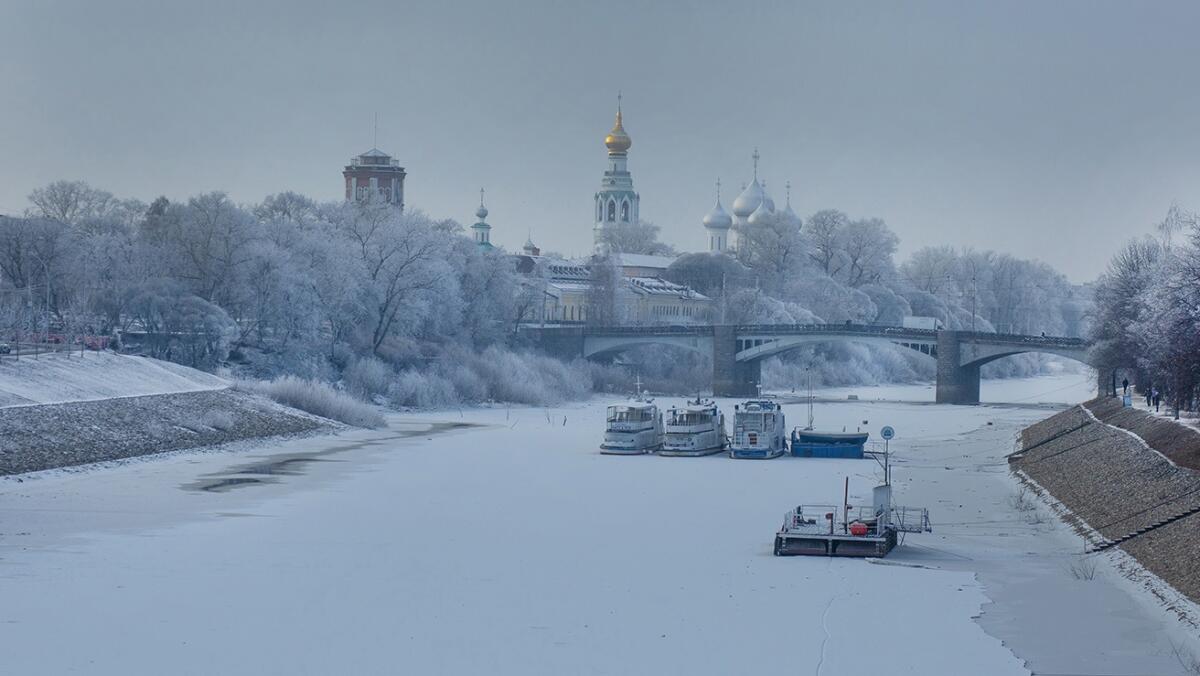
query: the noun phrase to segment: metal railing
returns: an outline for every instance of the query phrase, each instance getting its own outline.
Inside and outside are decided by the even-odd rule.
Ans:
[[[940,332],[936,330],[877,324],[768,324],[764,325],[728,325],[737,336],[754,335],[840,334],[845,335],[864,335],[925,340],[935,340]],[[708,336],[713,334],[717,325],[665,325],[661,326],[601,326],[561,327],[564,331],[579,332],[586,336],[668,336],[677,335]],[[960,341],[970,341],[1059,347],[1085,349],[1091,344],[1084,339],[1056,336],[990,333],[958,331]],[[551,332],[556,328],[547,327],[539,330]]]

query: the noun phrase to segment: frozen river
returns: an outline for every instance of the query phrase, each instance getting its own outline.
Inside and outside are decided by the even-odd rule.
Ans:
[[[786,510],[800,502],[840,502],[843,478],[850,477],[851,504],[866,502],[879,474],[873,461],[793,459],[739,462],[725,458],[614,457],[597,454],[604,400],[549,409],[501,408],[392,416],[390,428],[285,442],[241,452],[186,453],[78,472],[53,472],[0,485],[0,673],[696,674],[779,673],[822,674],[1183,674],[1171,644],[1193,646],[1186,630],[1100,559],[1096,580],[1076,580],[1069,570],[1084,544],[1044,511],[1027,509],[1003,459],[1021,426],[1054,412],[1037,402],[1076,402],[1092,396],[1093,376],[1067,375],[984,384],[983,396],[1023,405],[936,406],[924,385],[825,391],[815,413],[820,428],[893,425],[897,503],[930,508],[935,533],[912,536],[880,565],[862,560],[771,556],[772,538]],[[790,424],[803,424],[806,406],[785,405]]]

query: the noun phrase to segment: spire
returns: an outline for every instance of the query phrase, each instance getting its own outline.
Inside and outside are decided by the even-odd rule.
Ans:
[[[484,190],[481,186],[480,191],[480,203],[478,208],[475,213],[478,219],[480,224],[483,224],[485,219],[489,213],[484,204]]]
[[[717,204],[720,205],[721,186],[721,182],[719,176],[716,181],[716,194]]]
[[[786,207],[790,209],[791,208],[790,201],[790,194],[791,186],[790,179],[785,182]]]
[[[760,155],[756,146],[752,155],[753,165],[753,172],[754,180],[757,181],[757,172]]]
[[[476,244],[482,249],[487,250],[494,249],[490,241],[490,234],[491,226],[486,222],[486,218],[489,212],[483,204],[484,191],[482,187],[480,190],[480,204],[475,213],[478,220],[471,227]]]

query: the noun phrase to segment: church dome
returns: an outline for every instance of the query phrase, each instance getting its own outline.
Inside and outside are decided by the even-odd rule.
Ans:
[[[763,181],[762,188],[762,203],[770,214],[776,212],[776,207],[774,202],[767,192],[766,183]]]
[[[485,219],[489,213],[486,207],[481,204],[478,208],[475,213],[476,217],[481,221]]]
[[[755,210],[748,218],[747,221],[750,225],[757,225],[766,223],[773,213],[767,208],[767,201],[763,200]]]
[[[793,225],[798,228],[802,226],[802,220],[793,210],[789,202],[785,207],[782,213],[782,218],[785,222]]]
[[[763,192],[756,178],[750,185],[743,190],[735,200],[732,207],[733,215],[740,219],[747,219],[760,206],[763,200]]]
[[[782,213],[782,217],[785,223],[791,224],[798,229],[802,227],[803,222],[801,218],[796,214],[792,208],[790,200],[791,190],[791,181],[785,182],[786,196],[786,200],[785,207]]]
[[[723,208],[719,200],[718,200],[713,208],[703,219],[703,224],[705,228],[716,229],[727,229],[732,227],[732,218]]]
[[[626,153],[632,145],[631,139],[623,127],[622,112],[618,109],[614,126],[605,139],[605,144],[610,153]]]

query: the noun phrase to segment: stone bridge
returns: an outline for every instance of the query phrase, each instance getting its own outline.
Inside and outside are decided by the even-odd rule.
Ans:
[[[707,326],[605,327],[564,326],[550,327],[528,327],[521,329],[546,352],[564,359],[578,358],[601,359],[615,356],[628,349],[648,345],[666,345],[712,357],[712,389],[716,396],[753,396],[760,378],[762,360],[806,344],[839,341],[896,345],[913,350],[936,361],[936,399],[937,403],[974,404],[979,402],[981,366],[996,359],[1027,352],[1049,353],[1086,363],[1088,342],[1073,338],[916,329],[891,326],[840,324],[809,324],[805,325],[729,325]]]

